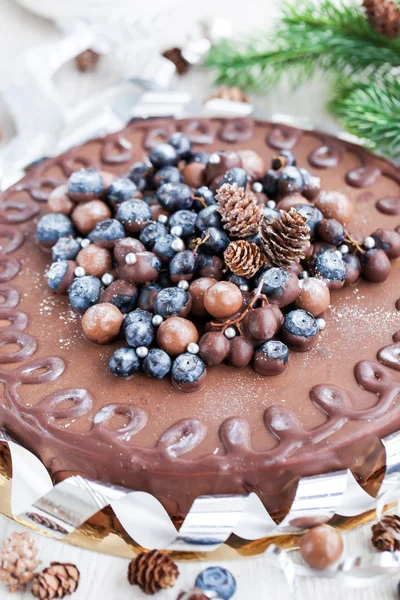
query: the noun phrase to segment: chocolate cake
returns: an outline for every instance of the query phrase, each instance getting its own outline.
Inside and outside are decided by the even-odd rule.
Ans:
[[[0,259],[1,379],[0,424],[40,457],[56,481],[74,474],[150,492],[160,500],[172,516],[184,516],[198,495],[257,493],[273,515],[280,515],[289,507],[299,477],[348,468],[364,483],[384,466],[384,451],[379,438],[400,429],[400,270],[398,240],[400,221],[400,175],[392,164],[355,145],[315,131],[307,131],[250,119],[171,120],[135,120],[119,133],[94,140],[30,167],[22,180],[1,195],[0,232],[3,241]],[[143,161],[160,142],[168,142],[175,131],[188,135],[192,146],[182,166],[185,183],[197,189],[208,167],[208,185],[218,198],[219,212],[234,245],[220,253],[220,278],[243,293],[243,306],[238,305],[227,320],[223,295],[209,305],[216,329],[206,325],[201,336],[218,331],[229,343],[241,334],[238,317],[254,307],[276,306],[285,322],[282,344],[290,348],[289,363],[284,357],[276,373],[270,370],[269,356],[256,349],[252,365],[236,369],[225,361],[213,366],[203,338],[198,340],[189,325],[184,340],[192,340],[192,355],[208,367],[206,379],[187,391],[184,384],[138,372],[133,378],[115,377],[109,367],[111,355],[125,343],[121,335],[109,344],[99,345],[89,340],[109,341],[123,324],[116,311],[109,339],[97,339],[97,324],[71,307],[74,296],[53,293],[67,281],[45,273],[53,259],[39,220],[49,207],[47,199],[69,212],[68,203],[94,199],[78,186],[56,193],[79,168],[101,171],[104,186],[109,186],[113,175],[127,176],[134,162]],[[270,267],[285,269],[302,282],[297,293],[284,309],[272,301],[256,274],[266,259]],[[108,286],[128,279],[136,263],[135,250],[120,249],[125,262],[109,264],[106,251],[99,275],[103,306],[112,304]],[[275,174],[290,165],[294,155],[311,189],[301,188],[290,177],[271,204]],[[330,289],[330,308],[315,309],[305,293],[308,274]],[[325,241],[345,269],[339,286],[324,277]],[[310,314],[313,343],[306,348],[289,322],[295,321],[295,311]],[[236,152],[247,178],[245,182],[225,177],[221,165],[228,155],[223,150]],[[82,248],[104,248],[90,226],[92,213],[83,211],[79,223],[90,242],[78,241]],[[86,272],[82,264],[92,264],[94,250],[85,251],[87,263],[71,261],[68,273],[76,288]],[[318,225],[318,242],[313,241],[309,206],[321,208],[324,223]],[[325,209],[315,175],[320,178],[323,192],[338,194],[334,215]],[[187,247],[201,255],[206,236],[200,232],[174,251]],[[142,191],[154,218],[165,224],[171,211],[161,209]],[[191,276],[175,279],[176,288],[190,294]],[[109,219],[111,212],[101,201],[101,219]],[[254,286],[243,283],[244,276],[255,277]],[[148,353],[133,345],[141,361]],[[128,218],[130,237],[139,238]],[[194,194],[190,202],[207,202]],[[131,179],[140,188],[137,172]],[[260,229],[251,224],[260,217]],[[315,257],[310,258],[310,237]],[[163,270],[154,260],[150,267]],[[124,323],[125,333],[130,322],[127,316]],[[307,259],[310,273],[304,275]],[[236,292],[228,301],[235,304]],[[294,210],[304,204],[305,212]]]

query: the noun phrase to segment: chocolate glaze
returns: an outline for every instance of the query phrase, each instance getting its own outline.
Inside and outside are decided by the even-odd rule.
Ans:
[[[307,156],[321,156],[320,145],[333,147],[339,159],[319,172],[325,189],[337,189],[348,194],[355,203],[356,213],[348,229],[368,235],[378,227],[395,228],[394,217],[376,210],[377,199],[399,195],[399,177],[395,167],[350,144],[318,133],[302,131],[261,121],[216,119],[205,121],[159,119],[134,121],[122,133],[95,140],[33,167],[23,180],[5,192],[0,202],[0,236],[4,241],[0,256],[0,323],[0,383],[0,422],[23,443],[38,454],[57,480],[74,473],[154,493],[172,515],[185,515],[197,495],[256,491],[271,511],[280,515],[290,504],[299,477],[347,467],[364,480],[381,467],[385,459],[380,437],[400,428],[400,334],[400,318],[398,298],[399,263],[394,261],[389,279],[380,286],[363,281],[332,293],[332,306],[325,331],[320,334],[317,345],[308,353],[292,353],[287,371],[278,377],[263,378],[248,367],[238,370],[223,364],[209,369],[206,388],[186,396],[173,389],[168,381],[149,379],[143,373],[127,380],[113,378],[107,366],[109,356],[121,342],[99,347],[84,339],[79,318],[70,309],[67,298],[53,295],[45,284],[44,269],[49,260],[35,242],[35,221],[50,190],[64,180],[74,165],[83,164],[118,174],[126,174],[132,161],[144,158],[146,149],[178,130],[210,136],[203,145],[194,146],[212,151],[223,148],[256,150],[269,163],[275,148],[293,148],[300,166],[307,166]],[[367,187],[371,197],[357,208],[357,187]],[[243,131],[252,133],[243,143]]]

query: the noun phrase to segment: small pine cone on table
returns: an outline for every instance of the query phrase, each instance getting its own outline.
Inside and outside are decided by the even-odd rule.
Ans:
[[[262,206],[258,204],[256,195],[236,185],[238,184],[226,184],[220,187],[215,197],[219,206],[219,211],[222,217],[223,226],[229,233],[233,237],[245,238],[255,234],[258,230],[262,216]]]
[[[276,219],[271,222],[264,218],[261,223],[260,234],[261,247],[264,253],[266,263],[273,266],[287,268],[305,258],[304,249],[310,245],[310,230],[306,222],[306,218],[303,216],[292,207],[288,212],[281,211],[281,218]]]
[[[168,555],[157,550],[154,550],[148,553],[144,552],[137,555],[130,563],[128,569],[128,580],[131,585],[138,585],[145,594],[151,595],[156,593],[161,590],[173,587],[179,575],[178,567]]]
[[[42,572],[37,575],[35,580],[32,585],[32,595],[41,600],[52,600],[55,598],[62,598],[75,592],[79,585],[80,573],[78,569],[74,564],[66,563],[52,562],[49,567],[45,568]]]
[[[396,4],[393,0],[363,0],[363,4],[368,22],[377,32],[391,39],[394,39],[400,36],[400,6]]]
[[[385,515],[380,521],[372,526],[372,536],[371,541],[373,545],[377,550],[382,552],[387,551],[391,552],[400,550],[400,541],[393,537],[392,532],[400,535],[400,517],[396,515]]]
[[[27,584],[31,582],[35,576],[34,572],[40,562],[37,558],[38,551],[33,540],[31,540],[27,532],[18,533],[14,532],[6,539],[0,552],[0,581],[9,586],[10,592],[15,592],[19,590],[23,590]]]
[[[237,240],[230,243],[224,253],[224,259],[226,264],[233,273],[246,278],[250,278],[254,276],[264,263],[264,258],[257,244],[249,242],[245,240]]]

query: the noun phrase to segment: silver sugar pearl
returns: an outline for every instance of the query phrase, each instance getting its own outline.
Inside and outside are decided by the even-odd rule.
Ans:
[[[185,249],[185,245],[182,239],[181,238],[177,238],[171,243],[171,247],[175,252],[179,252],[184,250]]]
[[[164,319],[163,318],[161,315],[154,315],[152,319],[152,324],[157,327],[161,325],[162,324]]]
[[[239,289],[243,292],[249,292],[249,288],[250,289],[248,285],[247,284],[243,284],[239,286]]]
[[[326,322],[325,319],[321,318],[318,318],[317,320],[317,324],[320,331],[322,331],[324,330],[326,326]]]
[[[235,336],[236,338],[236,331],[233,327],[229,327],[225,330],[224,335],[229,339],[233,339]]]
[[[126,264],[131,265],[135,264],[137,262],[137,258],[135,253],[131,252],[125,256],[125,260]]]
[[[267,203],[267,207],[271,209],[275,209],[276,207],[276,202],[273,200],[268,200]]]
[[[221,161],[220,156],[216,153],[214,153],[210,155],[209,160],[208,162],[211,164],[219,164]]]
[[[84,277],[86,274],[86,272],[84,268],[80,266],[79,266],[75,268],[74,273],[76,277]]]
[[[349,250],[349,248],[347,244],[341,244],[338,248],[338,249],[342,255],[344,255],[348,254]]]
[[[298,275],[299,279],[305,279],[310,277],[309,273],[307,271],[303,271]]]
[[[367,236],[364,241],[364,244],[363,244],[366,249],[369,250],[374,248],[376,244],[375,245],[375,240],[371,236]]]
[[[342,255],[340,251],[338,250],[336,250],[332,253],[334,254],[340,258],[342,257]]]
[[[83,238],[79,236],[75,238],[76,240],[79,244],[81,243]]]
[[[148,348],[144,346],[138,346],[140,347],[136,348],[136,353],[139,358],[145,358],[148,354]]]
[[[181,280],[177,285],[177,287],[183,290],[188,290],[189,286],[189,282],[185,280]]]
[[[187,351],[188,352],[192,354],[198,354],[200,350],[200,349],[197,343],[192,342],[190,343],[189,343],[186,349]]]
[[[80,242],[81,247],[84,248],[88,247],[90,244],[91,243],[89,239],[86,238],[84,239]]]
[[[172,227],[170,231],[171,234],[179,237],[182,236],[183,232],[183,228],[181,226],[177,225],[177,226]]]
[[[256,193],[261,193],[263,190],[263,185],[259,182],[254,182],[252,186],[252,191]]]
[[[168,221],[168,216],[163,214],[162,214],[158,216],[158,222],[164,224],[166,224]]]
[[[108,286],[114,281],[114,277],[113,275],[109,273],[105,273],[102,277],[101,279],[102,283],[106,286]]]

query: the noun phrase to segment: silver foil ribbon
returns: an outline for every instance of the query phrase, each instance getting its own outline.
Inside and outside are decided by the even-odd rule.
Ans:
[[[38,458],[11,439],[7,433],[0,429],[0,441],[8,445],[12,461],[12,483],[11,506],[13,515],[28,525],[34,523],[39,530],[61,539],[68,535],[99,511],[110,505],[126,531],[137,544],[146,548],[206,552],[214,550],[226,541],[232,533],[246,540],[255,540],[274,535],[297,533],[314,525],[327,522],[335,515],[354,516],[375,508],[381,511],[386,502],[400,499],[399,461],[400,453],[400,431],[382,440],[386,451],[387,470],[376,499],[372,497],[356,482],[351,471],[347,470],[300,478],[292,505],[282,523],[276,524],[256,494],[241,495],[203,496],[196,499],[178,532],[160,502],[149,493],[127,489],[89,480],[80,476],[72,476],[53,486],[47,470]]]

